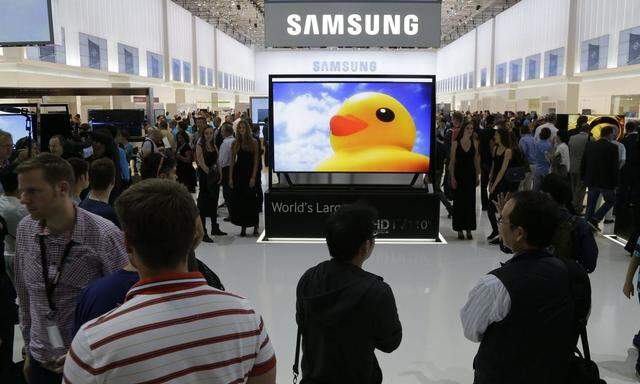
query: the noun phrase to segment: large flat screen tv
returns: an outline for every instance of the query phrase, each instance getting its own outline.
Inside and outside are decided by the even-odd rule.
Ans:
[[[435,81],[434,76],[293,76],[271,75],[270,80],[270,95],[272,164],[275,172],[294,173],[428,173],[434,131]]]
[[[144,110],[140,109],[118,109],[114,110],[89,110],[88,114],[93,130],[104,128],[110,129],[114,127],[121,130],[127,130],[132,137],[138,137],[142,136],[142,130],[144,122]]]
[[[10,133],[12,137],[14,145],[18,140],[28,136],[28,133],[26,129],[27,117],[22,114],[16,114],[6,113],[0,112],[0,130]],[[32,116],[32,123],[35,127],[35,116]]]
[[[39,45],[53,44],[53,26],[51,8],[51,0],[0,0],[0,30],[0,46],[16,46]]]
[[[265,121],[269,116],[269,97],[250,97],[251,111],[252,124],[257,124],[264,125]]]

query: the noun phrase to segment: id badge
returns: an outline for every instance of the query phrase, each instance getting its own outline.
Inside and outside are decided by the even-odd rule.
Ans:
[[[50,344],[55,348],[58,349],[64,348],[64,344],[60,330],[58,326],[56,325],[48,325],[47,328],[48,336]]]

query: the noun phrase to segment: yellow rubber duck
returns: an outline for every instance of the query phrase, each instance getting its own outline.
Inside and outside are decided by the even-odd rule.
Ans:
[[[416,126],[407,109],[396,99],[386,94],[375,92],[363,92],[355,95],[346,100],[336,115],[330,120],[330,141],[335,154],[317,166],[316,171],[323,172],[390,172],[427,173],[429,166],[429,157],[412,152],[416,138]]]

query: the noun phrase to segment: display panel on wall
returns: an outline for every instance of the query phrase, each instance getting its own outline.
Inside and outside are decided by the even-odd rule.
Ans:
[[[139,56],[138,49],[124,44],[118,43],[118,50],[119,72],[124,73],[135,75],[139,75]]]
[[[209,68],[207,68],[207,84],[209,87],[213,87],[214,85],[214,74],[213,69]]]
[[[510,83],[523,81],[522,80],[522,59],[511,60],[510,64],[509,75],[510,73],[509,80]]]
[[[3,10],[0,13],[0,46],[14,46],[37,45],[53,44],[54,40],[51,4],[51,0],[0,0],[0,8]]]
[[[496,84],[502,84],[506,83],[507,67],[507,63],[501,63],[503,64],[498,64],[496,67]]]
[[[559,48],[545,52],[545,69],[544,76],[545,78],[559,76],[563,75],[564,69],[564,62],[565,52],[564,48]]]
[[[474,72],[469,72],[468,74],[468,78],[469,88],[475,88],[475,83]]]
[[[269,98],[265,97],[250,97],[251,112],[251,116],[253,124],[259,124],[264,125],[269,116]]]
[[[620,32],[620,37],[618,61],[618,66],[636,65],[640,63],[640,27],[628,29]]]
[[[0,111],[0,128],[2,131],[10,133],[12,136],[14,143],[23,138],[27,136],[26,125],[26,116],[21,114],[13,114],[7,113]]]
[[[603,127],[612,125],[616,128],[614,131],[614,136],[619,139],[623,136],[625,127],[625,115],[587,115],[588,120],[587,122],[590,126],[593,137],[597,140],[600,138],[600,132]],[[569,114],[568,117],[567,129],[570,130],[577,129],[577,121],[580,116],[579,114]]]
[[[164,74],[163,65],[163,56],[152,52],[147,51],[147,76],[154,78],[163,78]]]
[[[172,59],[172,80],[175,81],[181,81],[182,79],[182,72],[181,74],[182,68],[181,61],[177,59]]]
[[[582,42],[581,49],[581,71],[583,72],[597,70],[607,68],[609,41],[609,34],[601,37]]]
[[[481,71],[480,86],[482,87],[486,87],[487,85],[487,68],[483,68]]]
[[[434,76],[271,76],[270,81],[272,163],[276,172],[394,173],[426,173],[429,169],[429,158],[431,153],[435,102]]]
[[[525,63],[525,79],[527,80],[540,79],[540,69],[541,55],[538,54],[527,57]]]
[[[102,126],[109,125],[121,130],[127,130],[132,137],[140,137],[142,134],[142,129],[145,117],[145,111],[141,109],[115,109],[113,110],[89,110],[88,113],[90,122],[94,130]]]
[[[207,77],[206,76],[206,68],[202,66],[199,66],[199,70],[198,83],[203,86],[206,86]]]
[[[108,61],[107,40],[97,37],[88,35],[83,33],[79,33],[80,45],[81,66],[84,67],[106,71],[108,67]]]
[[[191,64],[187,62],[183,62],[183,77],[182,81],[186,83],[191,83],[192,80],[191,75]]]

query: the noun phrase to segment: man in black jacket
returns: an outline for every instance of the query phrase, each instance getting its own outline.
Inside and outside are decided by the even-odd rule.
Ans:
[[[590,304],[590,288],[586,272],[573,261],[563,261],[546,251],[557,228],[559,207],[548,195],[538,192],[518,192],[503,206],[501,219],[500,234],[506,246],[514,252],[515,256],[499,268],[484,276],[470,293],[468,301],[460,313],[465,336],[472,341],[481,343],[474,361],[475,379],[473,384],[563,384],[568,382],[569,372],[569,359],[577,342],[578,320],[586,318]],[[580,287],[578,296],[572,287]]]
[[[606,214],[615,204],[615,189],[618,185],[619,165],[618,147],[610,141],[613,131],[613,126],[606,126],[601,129],[600,140],[588,143],[582,161],[582,175],[584,184],[588,189],[587,208],[585,218],[592,226],[596,230],[598,230],[598,225],[604,218]],[[596,211],[597,200],[602,193],[604,204]]]
[[[402,329],[398,316],[394,297],[390,287],[379,277],[362,269],[362,264],[371,256],[375,243],[375,212],[363,206],[354,205],[343,207],[330,217],[326,225],[326,241],[332,258],[308,270],[301,278],[297,286],[296,320],[302,335],[302,383],[324,383],[377,384],[382,382],[382,373],[374,353],[375,349],[388,353],[394,351],[401,343]]]

